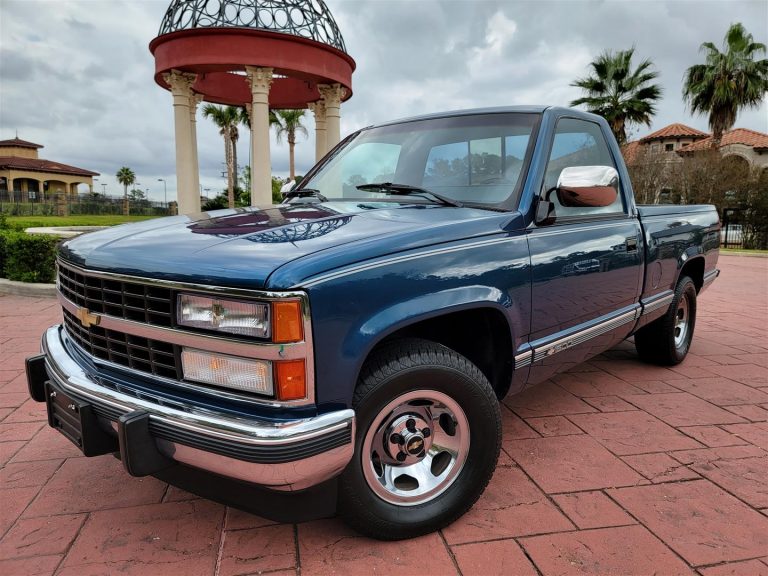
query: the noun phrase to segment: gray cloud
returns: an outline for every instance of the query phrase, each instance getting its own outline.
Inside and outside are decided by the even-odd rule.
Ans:
[[[565,105],[579,94],[569,83],[586,73],[589,61],[604,49],[619,50],[635,45],[637,56],[654,60],[665,92],[652,128],[678,121],[706,130],[706,118],[688,114],[681,98],[681,80],[686,67],[701,61],[699,45],[706,40],[720,44],[729,22],[741,21],[760,42],[768,42],[768,3],[730,0],[647,2],[591,1],[514,2],[499,0],[409,1],[403,0],[327,0],[358,67],[354,77],[354,97],[342,108],[342,133],[385,120],[440,110],[525,103]],[[175,195],[172,97],[153,82],[154,64],[147,45],[156,34],[169,0],[3,0],[3,17],[0,23],[0,138],[11,137],[18,128],[20,137],[46,145],[41,156],[101,172],[110,193],[120,192],[113,175],[123,164],[132,167],[154,198],[162,198],[162,177],[168,180],[169,198]],[[217,129],[208,121],[198,117],[198,136],[202,185],[213,193],[223,188],[223,145]],[[306,122],[310,138],[300,139],[296,149],[298,172],[306,172],[314,162],[314,124],[308,112]],[[768,132],[768,108],[741,113],[736,125]],[[288,170],[288,149],[272,140],[272,172],[285,176]],[[238,151],[241,166],[248,162],[249,146],[247,130],[242,128]],[[649,132],[647,127],[634,127],[635,136]]]

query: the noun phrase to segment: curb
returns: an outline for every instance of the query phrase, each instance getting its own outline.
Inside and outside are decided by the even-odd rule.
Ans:
[[[21,282],[0,278],[0,295],[10,295],[31,297],[44,298],[54,298],[56,295],[56,284],[38,283],[31,283]]]

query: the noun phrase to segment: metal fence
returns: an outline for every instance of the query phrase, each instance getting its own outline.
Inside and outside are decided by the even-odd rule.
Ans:
[[[725,208],[722,213],[721,224],[721,247],[726,248],[742,248],[744,242],[742,221],[744,209],[740,208]]]
[[[0,190],[0,212],[13,216],[82,215],[122,215],[124,211],[124,198],[89,193],[76,195],[31,193],[27,192]],[[131,215],[162,216],[174,213],[175,209],[175,202],[167,203],[138,199],[129,201],[129,211]]]

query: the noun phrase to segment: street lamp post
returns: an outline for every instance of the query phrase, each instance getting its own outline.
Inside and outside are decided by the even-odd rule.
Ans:
[[[157,180],[163,182],[164,188],[164,203],[167,210],[168,205],[167,204],[167,191],[166,180],[162,178],[160,178]]]

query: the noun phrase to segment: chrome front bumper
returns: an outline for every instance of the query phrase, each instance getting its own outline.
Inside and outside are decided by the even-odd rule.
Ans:
[[[180,463],[276,490],[300,490],[320,483],[340,473],[352,457],[355,432],[355,417],[353,409],[341,410],[311,418],[277,423],[271,421],[233,417],[188,407],[184,410],[160,404],[145,397],[134,396],[103,385],[87,374],[69,352],[68,336],[60,326],[54,326],[44,333],[42,344],[48,378],[65,393],[92,406],[103,428],[117,430],[119,417],[139,411],[149,415],[149,431],[161,455]]]

